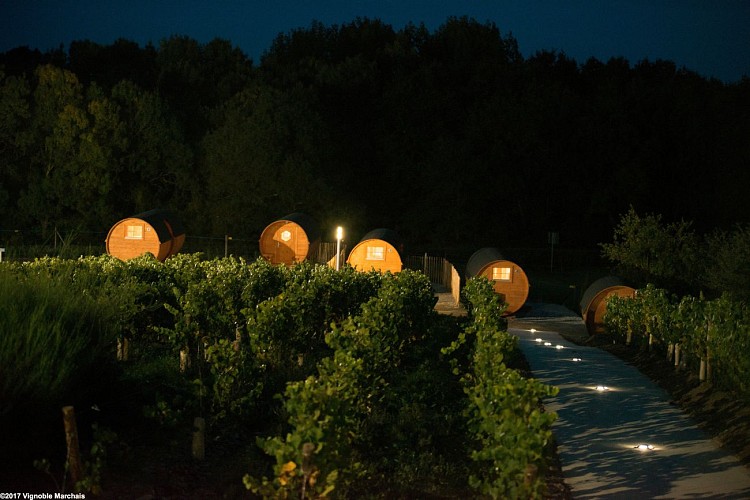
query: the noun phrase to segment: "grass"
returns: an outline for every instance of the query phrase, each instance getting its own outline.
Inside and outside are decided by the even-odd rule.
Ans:
[[[62,403],[69,398],[82,396],[81,389],[93,384],[83,382],[88,375],[101,369],[111,349],[113,354],[114,328],[110,321],[110,306],[93,298],[83,296],[58,282],[34,278],[23,281],[6,272],[0,272],[0,393],[0,417],[18,409]]]

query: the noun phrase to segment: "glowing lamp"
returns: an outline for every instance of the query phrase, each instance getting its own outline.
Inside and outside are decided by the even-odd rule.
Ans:
[[[336,257],[336,270],[338,271],[340,268],[340,251],[341,241],[343,238],[343,229],[340,225],[336,229],[337,250]]]

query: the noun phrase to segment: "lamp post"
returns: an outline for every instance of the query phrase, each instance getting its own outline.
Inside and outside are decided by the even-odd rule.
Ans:
[[[224,249],[224,257],[227,258],[228,256],[228,241],[233,239],[232,238],[232,237],[228,235],[225,235],[224,244],[225,242]]]
[[[336,252],[336,268],[337,272],[340,268],[340,251],[341,241],[343,238],[343,228],[339,225],[336,230],[337,249]]]
[[[548,244],[549,242],[551,247],[550,260],[550,272],[554,271],[553,270],[553,261],[554,249],[554,245],[559,243],[559,232],[548,232]]]

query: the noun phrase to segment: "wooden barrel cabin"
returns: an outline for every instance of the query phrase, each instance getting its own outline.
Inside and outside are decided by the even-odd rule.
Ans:
[[[268,225],[261,234],[259,243],[261,255],[272,264],[280,264],[291,265],[314,257],[319,245],[321,232],[317,223],[312,217],[302,213],[292,213],[281,218]]]
[[[351,251],[347,259],[347,263],[356,269],[365,272],[373,270],[383,272],[389,272],[396,273],[401,271],[403,266],[401,255],[403,245],[399,235],[391,229],[381,228],[371,231],[364,235],[360,241]]]
[[[149,211],[134,215],[117,222],[110,230],[106,239],[106,249],[108,254],[123,260],[131,259],[149,252],[158,260],[163,261],[179,252],[185,242],[185,231],[181,220],[171,211],[159,209]]]
[[[478,250],[467,260],[466,273],[467,279],[478,276],[483,276],[492,282],[494,290],[507,305],[504,315],[515,314],[525,303],[529,294],[529,280],[526,274],[518,264],[504,258],[499,249],[492,247],[486,247]]]
[[[583,320],[590,335],[598,334],[604,332],[604,315],[606,312],[606,305],[607,299],[611,296],[628,297],[634,297],[635,293],[635,289],[626,285],[624,281],[618,277],[614,276],[606,276],[592,282],[583,294],[580,304],[581,312]]]

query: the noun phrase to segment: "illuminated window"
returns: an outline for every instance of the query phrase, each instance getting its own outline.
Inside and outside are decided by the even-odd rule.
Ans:
[[[385,260],[385,248],[381,246],[367,246],[367,253],[366,260]]]
[[[126,228],[126,232],[125,239],[143,239],[143,225],[127,225]]]
[[[511,268],[505,267],[493,267],[493,280],[502,281],[511,281]]]

